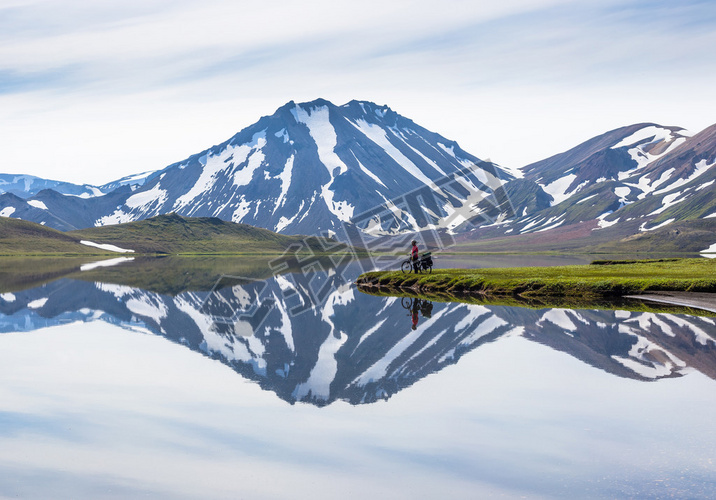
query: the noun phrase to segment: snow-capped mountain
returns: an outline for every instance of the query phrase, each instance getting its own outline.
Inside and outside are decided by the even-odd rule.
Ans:
[[[124,202],[132,193],[132,186],[122,186],[105,195],[84,198],[64,195],[52,189],[45,189],[27,199],[23,199],[11,193],[0,194],[0,216],[17,218],[34,222],[64,231],[95,226],[94,225],[98,213],[104,213],[111,206],[115,206]]]
[[[425,377],[459,361],[463,355],[483,345],[511,335],[519,335],[568,354],[592,366],[618,376],[647,381],[682,376],[694,369],[716,379],[716,323],[713,318],[671,314],[602,310],[533,309],[513,307],[423,302],[362,294],[350,286],[334,288],[321,305],[305,308],[300,285],[290,274],[269,279],[244,282],[209,291],[185,292],[172,296],[122,285],[61,279],[36,288],[0,294],[0,332],[27,331],[72,321],[104,321],[130,329],[148,331],[223,363],[289,402],[305,402],[322,406],[341,399],[357,405],[385,399]],[[325,284],[331,273],[317,273],[313,278]]]
[[[98,216],[107,212],[110,208],[124,203],[131,193],[150,179],[155,172],[144,173],[125,177],[101,186],[80,185],[38,178],[33,176],[0,174],[0,217],[11,217],[31,221],[64,231],[94,226]]]
[[[144,185],[146,182],[154,177],[157,171],[148,171],[137,174],[129,175],[103,185],[99,187],[100,191],[105,194],[124,186],[130,186],[135,189],[140,186]]]
[[[145,183],[121,199],[116,195],[105,203],[99,198],[96,206],[86,207],[84,220],[64,218],[65,222],[77,228],[132,221],[172,212],[187,216],[211,216],[235,222],[241,222],[289,234],[314,234],[324,231],[339,231],[342,225],[369,211],[373,211],[361,228],[374,235],[382,235],[444,224],[452,228],[470,218],[458,214],[489,198],[492,190],[513,177],[496,165],[482,163],[455,143],[418,125],[388,108],[368,102],[352,101],[340,107],[320,99],[312,102],[299,104],[291,102],[243,130],[227,141],[149,175]],[[475,166],[480,165],[449,186],[435,182]],[[0,199],[0,209],[15,210],[14,216],[19,216],[20,210],[12,201]],[[407,201],[400,197],[421,189],[421,196]],[[485,220],[501,215],[493,212]],[[90,225],[85,218],[94,217]],[[453,215],[448,223],[444,218]]]
[[[473,232],[472,239],[532,234],[531,241],[538,242],[538,232],[559,245],[570,239],[575,248],[589,244],[587,240],[617,240],[681,223],[680,232],[691,224],[716,226],[716,191],[713,186],[716,179],[716,124],[695,135],[676,127],[667,127],[646,123],[617,129],[592,139],[568,151],[522,168],[523,178],[506,183],[505,189],[517,209],[517,217]],[[686,243],[680,250],[699,252],[701,243],[695,240]],[[529,194],[535,202],[532,206],[519,202]],[[703,247],[716,242],[716,238]]]
[[[46,189],[52,189],[59,193],[66,195],[87,198],[106,194],[109,190],[103,190],[103,188],[86,184],[80,185],[67,182],[46,179],[24,174],[0,174],[0,194],[9,193],[24,199],[29,198]]]
[[[610,181],[623,181],[627,184],[631,184],[644,195],[654,190],[668,179],[662,179],[657,183],[647,175],[650,171],[645,168],[685,143],[690,134],[679,127],[663,127],[655,124],[645,123],[619,128],[589,140],[570,150],[533,164],[528,165],[521,169],[526,179],[535,181],[548,194],[552,197],[551,205],[556,205],[576,194],[586,190],[592,185]],[[643,179],[635,184],[634,179]]]
[[[108,194],[84,199],[47,190],[0,194],[0,216],[21,218],[65,230],[137,220],[172,212],[187,216],[211,216],[290,234],[338,233],[346,225],[372,236],[388,236],[425,229],[443,229],[455,234],[465,243],[475,242],[503,252],[507,236],[531,236],[519,243],[524,250],[566,250],[636,238],[636,247],[652,235],[673,229],[671,250],[698,252],[716,243],[716,239],[701,242],[701,235],[716,230],[716,125],[694,135],[678,127],[642,123],[616,129],[589,140],[565,152],[526,166],[517,173],[479,160],[449,140],[418,125],[387,107],[355,100],[339,107],[321,99],[307,103],[290,102],[224,142],[158,171],[143,173],[95,188]]]
[[[135,188],[142,185],[156,173],[156,171],[150,171],[142,173],[130,175],[100,186],[85,184],[80,185],[62,181],[52,180],[24,174],[0,174],[0,194],[9,193],[23,199],[31,198],[44,190],[52,190],[60,194],[86,199],[105,195],[118,188],[127,185]]]
[[[340,107],[321,99],[308,103],[298,104],[291,102],[243,130],[229,140],[166,168],[136,191],[119,207],[95,221],[99,225],[135,220],[173,211],[186,216],[209,216],[253,225],[289,234],[313,234],[323,231],[337,231],[357,215],[380,206],[391,207],[371,228],[375,234],[391,233],[401,228],[416,230],[461,208],[465,200],[436,187],[432,188],[438,202],[426,206],[435,219],[429,220],[394,205],[392,201],[409,192],[432,185],[437,180],[479,162],[477,158],[462,150],[456,143],[423,128],[386,107],[356,100]],[[493,183],[512,178],[507,172],[495,166],[492,172],[479,169],[465,180],[475,192],[486,183]]]

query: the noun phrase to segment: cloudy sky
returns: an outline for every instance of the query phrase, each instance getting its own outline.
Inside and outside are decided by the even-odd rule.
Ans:
[[[220,1],[216,0],[0,0],[0,171],[99,184],[129,174],[158,169],[225,140],[288,101],[304,102],[321,97],[340,105],[354,98],[383,104],[458,143],[474,155],[509,166],[521,166],[559,152],[593,136],[623,125],[646,121],[681,126],[696,132],[716,122],[716,2],[707,1],[591,0],[389,0]]]

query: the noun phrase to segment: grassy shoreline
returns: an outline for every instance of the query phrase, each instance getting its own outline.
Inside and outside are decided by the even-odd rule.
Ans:
[[[364,273],[356,281],[358,287],[366,290],[405,291],[434,294],[473,296],[510,297],[522,299],[563,298],[592,300],[619,297],[654,291],[671,291],[716,292],[716,259],[669,259],[634,261],[603,261],[587,265],[544,267],[463,269],[435,269],[432,274],[405,274],[399,271],[383,271]]]

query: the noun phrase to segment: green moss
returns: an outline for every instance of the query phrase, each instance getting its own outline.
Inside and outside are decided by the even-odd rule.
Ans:
[[[421,275],[405,274],[398,272],[377,272],[365,273],[358,278],[357,283],[363,287],[382,286],[398,289],[409,289],[434,292],[469,293],[542,297],[547,296],[569,296],[596,297],[619,296],[650,291],[685,291],[716,292],[716,260],[706,259],[663,259],[656,260],[612,262],[578,266],[568,266],[524,268],[448,269],[434,270],[432,274]]]

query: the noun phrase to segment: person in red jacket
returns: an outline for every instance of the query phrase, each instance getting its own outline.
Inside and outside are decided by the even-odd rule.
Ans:
[[[411,257],[413,268],[413,270],[416,274],[418,271],[418,267],[419,253],[416,240],[412,241]]]

